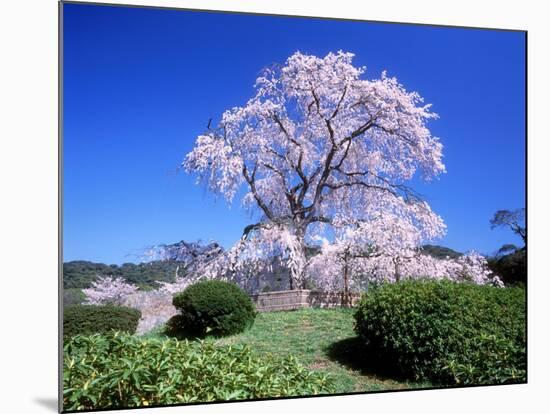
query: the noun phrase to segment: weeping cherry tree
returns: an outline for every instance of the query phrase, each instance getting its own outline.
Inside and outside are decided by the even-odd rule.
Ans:
[[[445,171],[442,159],[442,145],[427,127],[427,122],[437,116],[416,92],[409,92],[395,79],[383,73],[379,79],[365,79],[366,68],[352,65],[353,54],[340,51],[321,58],[296,52],[284,64],[266,68],[256,80],[254,96],[242,107],[235,107],[224,112],[218,124],[197,137],[194,148],[185,158],[183,166],[210,190],[231,202],[242,187],[247,188],[241,203],[257,215],[257,222],[246,227],[241,239],[214,271],[226,271],[244,266],[253,267],[267,257],[277,257],[283,259],[290,269],[289,284],[291,289],[303,288],[310,260],[306,248],[320,238],[349,247],[351,240],[356,254],[372,257],[399,257],[413,251],[421,242],[442,236],[446,230],[443,221],[407,184],[415,175],[429,181]]]

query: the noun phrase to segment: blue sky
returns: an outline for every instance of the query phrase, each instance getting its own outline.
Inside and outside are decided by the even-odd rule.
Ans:
[[[148,245],[186,240],[218,241],[227,248],[235,242],[251,219],[236,202],[231,206],[194,184],[195,178],[177,169],[186,153],[190,151],[197,135],[204,131],[209,118],[217,119],[225,109],[244,104],[252,94],[254,82],[261,68],[275,62],[281,63],[296,51],[323,56],[332,51],[342,50],[356,53],[355,65],[367,65],[366,78],[376,78],[385,69],[409,90],[417,90],[441,117],[428,125],[444,146],[444,160],[448,172],[435,182],[415,185],[448,226],[448,234],[437,243],[462,251],[473,249],[490,254],[506,243],[522,243],[508,230],[490,230],[489,220],[496,210],[524,207],[525,199],[525,40],[524,33],[488,30],[213,13],[174,10],[64,4],[64,108],[64,171],[63,228],[64,260],[89,260],[115,264],[138,260],[135,254]]]

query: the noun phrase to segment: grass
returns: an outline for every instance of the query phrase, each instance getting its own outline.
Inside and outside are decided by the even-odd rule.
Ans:
[[[248,344],[252,349],[258,356],[269,354],[282,357],[292,354],[304,365],[313,370],[329,373],[335,379],[336,393],[364,392],[428,387],[432,384],[425,382],[412,382],[393,377],[384,372],[384,367],[377,366],[377,361],[364,353],[353,329],[354,320],[353,315],[354,309],[305,309],[294,311],[263,313],[258,314],[253,327],[244,333],[224,338],[209,337],[205,339],[219,345],[238,344]],[[145,336],[163,336],[161,327]]]

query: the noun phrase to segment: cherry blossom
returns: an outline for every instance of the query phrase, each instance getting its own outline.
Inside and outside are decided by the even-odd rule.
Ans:
[[[183,291],[190,285],[196,281],[196,279],[192,277],[183,277],[177,276],[174,282],[158,281],[156,282],[160,285],[157,290],[163,293],[171,294],[172,295]]]
[[[245,189],[241,202],[258,220],[243,230],[243,236],[233,247],[201,269],[201,274],[190,277],[225,278],[244,284],[252,277],[282,263],[289,269],[289,289],[303,288],[309,280],[326,289],[336,289],[343,272],[351,272],[345,283],[355,284],[352,274],[372,274],[374,278],[395,280],[395,274],[410,274],[448,275],[453,265],[459,271],[482,264],[478,259],[471,259],[471,263],[424,263],[427,259],[417,254],[419,245],[445,235],[444,221],[406,183],[416,176],[429,181],[445,172],[442,156],[442,143],[428,131],[427,122],[438,117],[416,92],[409,92],[394,78],[384,73],[377,79],[365,79],[366,68],[352,65],[353,54],[340,51],[321,58],[296,52],[284,64],[266,68],[256,80],[254,96],[243,106],[231,108],[223,113],[217,127],[209,127],[205,133],[197,137],[194,148],[185,157],[183,167],[212,192],[222,196],[230,203]],[[322,254],[308,256],[308,248],[322,245]],[[447,273],[440,273],[439,266],[445,267]]]
[[[132,284],[127,282],[121,277],[114,278],[110,276],[100,276],[96,281],[92,282],[92,287],[82,290],[86,297],[86,303],[95,305],[106,304],[121,305],[126,297],[138,291],[138,287]]]
[[[485,257],[474,251],[465,254],[455,259],[449,258],[439,259],[418,251],[408,257],[404,256],[373,255],[367,256],[353,255],[353,251],[346,250],[344,245],[326,244],[323,248],[322,253],[314,257],[309,264],[308,274],[315,282],[317,287],[322,290],[351,292],[355,291],[359,292],[368,289],[369,285],[408,279],[446,279],[461,282],[465,281],[480,284],[491,284],[500,287],[504,286],[500,278],[489,270]],[[346,289],[345,270],[347,266],[348,284]]]

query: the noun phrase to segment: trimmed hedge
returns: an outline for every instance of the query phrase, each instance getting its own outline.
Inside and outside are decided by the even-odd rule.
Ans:
[[[108,305],[72,305],[64,308],[63,313],[63,335],[65,339],[80,334],[86,335],[97,333],[106,333],[112,331],[118,331],[131,333],[135,333],[141,314],[139,310],[127,307]]]
[[[125,334],[110,334],[106,335],[77,336],[70,339],[64,347],[63,386],[63,410],[107,409],[215,401],[241,400],[256,398],[270,398],[288,396],[303,396],[334,392],[333,381],[328,375],[308,370],[292,356],[278,359],[270,355],[260,358],[254,355],[249,347],[240,345],[219,347],[203,341],[145,339]]]
[[[251,327],[254,321],[256,314],[255,306],[249,296],[235,284],[216,280],[209,280],[196,283],[188,287],[182,292],[173,296],[173,304],[180,312],[180,316],[176,316],[168,323],[168,327],[191,335],[202,336],[209,334],[216,336],[224,336],[239,333]]]
[[[368,355],[378,359],[389,369],[402,376],[418,380],[429,380],[446,384],[461,383],[487,384],[525,381],[526,360],[525,355],[526,334],[525,317],[526,305],[525,290],[520,288],[504,288],[446,281],[415,280],[383,285],[362,296],[356,315],[356,330],[365,344]]]

